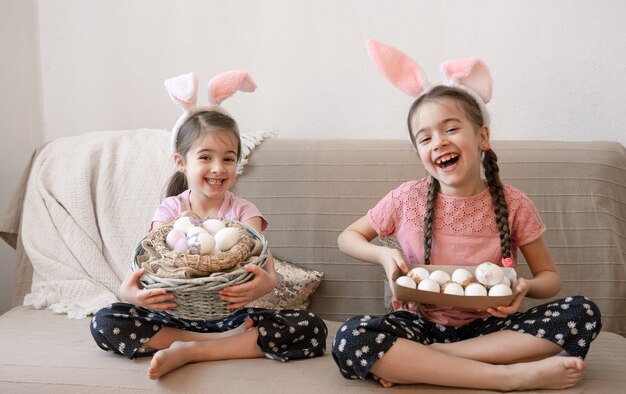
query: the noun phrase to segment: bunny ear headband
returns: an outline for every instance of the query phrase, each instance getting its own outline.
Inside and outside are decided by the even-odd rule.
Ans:
[[[169,94],[171,99],[183,109],[183,113],[176,122],[172,130],[170,146],[172,155],[175,153],[177,139],[180,128],[185,121],[191,116],[196,113],[204,111],[217,111],[229,116],[228,112],[221,106],[222,101],[234,95],[237,91],[252,92],[256,89],[256,85],[249,74],[239,70],[223,72],[215,76],[211,79],[208,85],[209,97],[210,105],[200,106],[196,106],[197,92],[198,81],[194,73],[185,74],[165,80],[165,87]]]
[[[427,93],[432,87],[420,66],[406,54],[395,48],[370,39],[366,43],[369,56],[378,70],[382,74],[395,86],[405,93],[417,98]],[[476,58],[462,58],[444,61],[440,67],[440,74],[444,85],[461,89],[474,98],[480,108],[485,125],[489,125],[490,120],[486,105],[490,100],[492,95],[492,80],[489,70],[481,60]],[[414,139],[410,138],[415,150]]]

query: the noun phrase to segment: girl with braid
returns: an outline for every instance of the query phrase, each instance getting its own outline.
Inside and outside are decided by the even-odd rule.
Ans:
[[[343,231],[338,240],[339,247],[343,252],[361,260],[382,265],[389,280],[399,271],[406,273],[413,267],[423,264],[477,265],[486,260],[515,268],[518,248],[524,256],[533,278],[519,278],[516,297],[509,306],[477,310],[436,305],[404,305],[398,300],[393,301],[393,312],[383,316],[359,316],[347,320],[337,332],[332,353],[342,375],[350,380],[372,377],[384,386],[418,383],[495,390],[563,389],[574,386],[582,376],[585,368],[584,360],[591,342],[601,330],[601,312],[593,302],[581,296],[563,298],[523,311],[519,310],[523,297],[546,298],[555,296],[560,290],[560,277],[542,238],[545,228],[533,203],[523,192],[500,181],[496,155],[490,145],[489,117],[485,104],[491,99],[491,80],[487,67],[479,59],[460,59],[444,63],[440,69],[445,83],[431,88],[422,71],[415,62],[396,49],[374,41],[368,41],[368,53],[380,71],[396,86],[417,98],[410,108],[407,121],[411,143],[429,175],[425,178],[404,183],[387,194],[374,208]],[[403,252],[369,243],[376,237],[395,236]]]

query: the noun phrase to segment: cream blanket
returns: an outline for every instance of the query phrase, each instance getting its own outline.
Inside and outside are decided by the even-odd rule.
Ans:
[[[129,268],[129,261],[133,248],[147,233],[149,222],[156,208],[161,203],[167,178],[175,171],[168,152],[169,131],[142,129],[141,130],[96,132],[56,139],[43,148],[33,164],[23,205],[21,235],[24,248],[33,266],[32,291],[24,298],[24,304],[40,309],[48,308],[58,313],[67,313],[69,318],[83,318],[109,303],[118,301],[118,289]],[[247,154],[270,133],[255,132],[242,137]]]

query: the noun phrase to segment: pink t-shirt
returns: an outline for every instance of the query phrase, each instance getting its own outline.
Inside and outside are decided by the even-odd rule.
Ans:
[[[431,264],[452,265],[476,265],[488,261],[500,264],[502,257],[499,234],[495,219],[495,215],[489,189],[471,197],[457,197],[438,194],[433,222],[433,232],[431,252]],[[406,262],[412,265],[423,264],[423,227],[430,176],[419,180],[406,182],[384,196],[368,214],[370,224],[381,237],[394,236],[402,248]],[[540,238],[546,229],[532,201],[520,190],[507,185],[503,188],[509,211],[509,225],[512,242],[512,261],[516,264],[517,248]],[[488,313],[465,309],[428,305],[420,305],[419,313],[430,320],[443,325],[460,326],[476,318],[490,316]],[[394,310],[401,307],[399,302],[394,302]]]
[[[244,222],[255,217],[260,217],[262,221],[262,231],[268,227],[268,223],[254,204],[242,198],[238,197],[231,192],[227,191],[224,198],[217,215],[220,219],[233,220]],[[190,190],[187,190],[176,196],[167,197],[156,210],[151,222],[160,221],[158,222],[170,223],[183,212],[191,209],[189,198]]]

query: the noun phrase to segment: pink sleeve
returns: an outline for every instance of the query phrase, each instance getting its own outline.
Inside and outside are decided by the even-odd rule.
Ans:
[[[377,203],[376,206],[369,210],[367,214],[369,222],[372,227],[380,237],[385,237],[391,235],[396,231],[397,223],[397,210],[395,205],[396,197],[395,198],[396,190],[392,190]]]
[[[546,230],[546,228],[541,219],[539,213],[532,200],[522,192],[513,188],[509,188],[509,221],[511,224],[511,237],[517,246],[523,246],[532,242],[540,238]]]
[[[268,226],[268,222],[261,213],[255,205],[249,201],[242,198],[237,198],[236,218],[230,218],[241,222],[245,222],[255,217],[260,217],[262,222],[261,231],[264,231]]]
[[[175,218],[179,216],[182,211],[180,202],[177,196],[173,196],[165,199],[157,208],[153,216],[150,226],[150,230],[152,230],[152,224],[156,221],[161,222],[168,223],[172,222]]]

